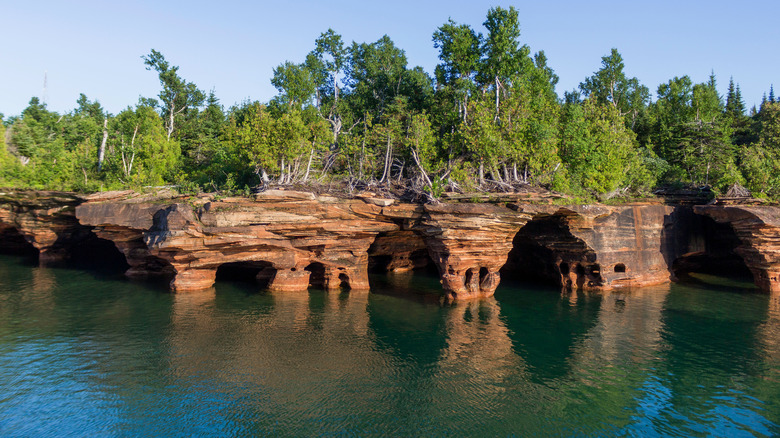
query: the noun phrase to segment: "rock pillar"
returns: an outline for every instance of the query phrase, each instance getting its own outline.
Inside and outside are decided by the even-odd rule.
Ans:
[[[452,299],[461,299],[492,296],[500,281],[499,269],[506,263],[509,252],[513,249],[512,241],[518,230],[530,219],[531,215],[490,204],[444,204],[435,206],[426,206],[427,216],[419,230],[423,233],[431,257],[438,267],[444,292]]]
[[[352,291],[369,291],[369,283],[367,265],[363,264],[356,266],[343,267],[327,266],[325,269],[324,283],[323,285],[326,290],[333,291],[339,290],[344,285]]]
[[[217,268],[195,269],[189,269],[180,267],[176,269],[176,274],[170,285],[172,290],[178,292],[200,290],[211,288],[214,285]]]
[[[310,272],[298,267],[293,267],[291,268],[283,268],[277,269],[275,274],[271,280],[268,289],[274,292],[299,292],[308,291]]]

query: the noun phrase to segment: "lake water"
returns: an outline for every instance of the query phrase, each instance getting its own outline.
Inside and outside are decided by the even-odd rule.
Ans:
[[[197,293],[170,294],[163,283],[131,281],[110,270],[40,268],[20,257],[0,256],[0,436],[523,436],[780,436],[780,300],[753,290],[748,281],[696,276],[693,282],[612,293],[563,293],[550,287],[502,285],[493,299],[449,305],[439,303],[437,278],[422,276],[377,276],[373,293],[262,293],[249,283],[218,282],[215,289]]]

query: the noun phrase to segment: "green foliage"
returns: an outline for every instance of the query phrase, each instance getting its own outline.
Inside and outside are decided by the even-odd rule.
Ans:
[[[599,194],[605,194],[623,188],[639,188],[631,185],[639,178],[644,178],[650,175],[637,155],[635,144],[635,134],[626,128],[618,109],[610,105],[598,105],[595,99],[588,99],[582,104],[568,105],[562,119],[561,142],[561,157],[568,166],[572,181],[587,189]]]
[[[0,123],[0,187],[13,186],[16,178],[18,178],[21,173],[21,166],[18,160],[9,153],[5,142],[6,130],[4,125]]]
[[[486,20],[483,24],[488,31],[488,34],[483,41],[482,49],[483,59],[479,74],[481,84],[490,84],[495,82],[495,86],[499,87],[511,78],[521,73],[531,65],[528,57],[530,50],[527,45],[519,46],[520,29],[518,11],[511,5],[508,10],[500,7],[491,8],[487,14]]]
[[[718,192],[735,183],[744,184],[759,196],[780,199],[780,110],[772,89],[762,107],[747,116],[739,87],[731,80],[725,98],[718,95],[714,73],[707,82],[696,84],[687,76],[675,77],[657,88],[657,100],[651,104],[649,89],[625,74],[624,59],[615,48],[602,58],[600,68],[560,100],[555,90],[558,80],[543,51],[534,53],[520,41],[519,12],[514,8],[495,7],[486,12],[484,36],[470,26],[449,20],[433,32],[432,40],[440,61],[433,78],[421,68],[408,66],[405,52],[386,35],[373,43],[346,42],[331,28],[319,35],[303,62],[282,61],[274,70],[271,82],[280,93],[268,103],[247,101],[225,110],[213,91],[207,95],[181,75],[156,49],[142,58],[147,69],[157,72],[161,88],[156,98],[140,97],[138,104],[113,115],[81,93],[72,112],[59,115],[34,97],[21,115],[2,120],[0,135],[0,185],[89,191],[128,187],[137,188],[173,184],[188,194],[207,189],[221,196],[248,193],[257,185],[346,180],[391,186],[401,183],[433,200],[448,190],[476,191],[530,184],[566,193],[580,200],[650,192],[659,180],[675,186],[708,185]]]
[[[480,48],[482,37],[467,25],[456,23],[451,19],[435,31],[433,35],[434,47],[440,50],[439,59],[443,62],[436,67],[435,75],[438,83],[447,86],[454,85],[456,89],[464,90],[478,68],[481,55]]]
[[[316,87],[315,78],[311,71],[303,64],[294,64],[288,61],[273,69],[272,85],[280,92],[279,99],[281,103],[292,108],[300,109],[305,104],[309,102],[314,94]]]
[[[756,195],[762,195],[777,199],[780,195],[780,103],[768,103],[763,104],[757,117],[759,121],[758,127],[759,133],[757,142],[743,146],[740,154],[741,158],[741,166],[744,170],[748,189]]]
[[[204,103],[206,96],[194,83],[188,82],[179,76],[178,72],[179,66],[171,66],[161,53],[152,49],[149,55],[141,56],[148,70],[155,70],[158,74],[162,89],[158,96],[160,99],[159,108],[168,140],[176,132],[176,138],[185,144],[185,151],[189,155],[190,149],[188,140],[197,134],[192,132],[198,128],[197,119],[198,109]],[[146,102],[152,107],[151,102]]]
[[[590,77],[580,84],[580,89],[585,96],[595,98],[598,103],[604,105],[611,105],[617,109],[621,115],[626,117],[627,126],[633,127],[640,113],[650,99],[650,94],[648,88],[640,84],[636,77],[629,78],[625,75],[623,58],[614,47],[609,56],[602,57],[602,67]]]

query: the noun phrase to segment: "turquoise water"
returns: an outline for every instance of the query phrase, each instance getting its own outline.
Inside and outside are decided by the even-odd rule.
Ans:
[[[547,287],[502,285],[493,299],[452,305],[440,304],[436,278],[403,276],[373,277],[376,292],[359,294],[322,292],[274,294],[258,292],[251,284],[218,282],[215,289],[198,293],[170,294],[162,283],[129,281],[117,272],[76,269],[41,269],[18,257],[0,256],[0,436],[639,436],[780,436],[780,299],[755,292],[747,282],[696,276],[691,283],[612,293],[564,293]]]

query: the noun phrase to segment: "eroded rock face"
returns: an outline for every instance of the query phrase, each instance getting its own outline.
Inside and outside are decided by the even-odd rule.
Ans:
[[[501,273],[534,269],[529,256],[543,263],[537,271],[567,287],[602,289],[669,282],[673,260],[696,249],[691,208],[659,204],[566,206],[519,204],[458,204],[420,205],[404,204],[367,195],[353,199],[340,199],[308,193],[278,190],[262,193],[255,198],[187,198],[172,194],[145,197],[129,192],[104,193],[83,197],[61,193],[0,195],[0,236],[16,232],[41,252],[41,261],[66,255],[69,248],[91,234],[112,242],[125,255],[131,276],[171,275],[171,287],[178,292],[212,287],[219,267],[225,264],[255,266],[257,277],[275,291],[303,291],[313,285],[329,289],[368,290],[369,258],[393,272],[421,268],[431,261],[437,266],[444,291],[453,299],[492,296],[501,279]],[[780,214],[775,207],[712,207],[696,207],[696,212],[733,226],[743,244],[738,250],[765,290],[777,290],[780,276],[780,251],[774,246],[780,239]]]
[[[454,299],[470,298],[493,295],[500,281],[500,269],[506,263],[507,257],[512,248],[512,239],[517,232],[532,216],[526,213],[514,211],[506,207],[490,204],[442,204],[425,206],[425,214],[421,220],[418,229],[424,236],[430,255],[438,267],[444,291]]]
[[[523,249],[537,259],[546,259],[534,265],[534,269],[543,270],[539,274],[548,278],[557,278],[562,287],[590,289],[610,289],[629,286],[636,287],[663,283],[671,280],[670,266],[675,259],[687,251],[687,241],[684,237],[689,225],[690,208],[658,204],[620,206],[584,205],[555,207],[543,206],[517,205],[513,207],[534,217],[518,234],[516,240],[516,250]],[[524,259],[521,255],[516,258],[522,263]]]
[[[756,285],[763,290],[774,293],[780,293],[780,207],[770,206],[730,206],[709,205],[693,207],[696,213],[707,216],[720,223],[729,224],[742,242],[735,250],[743,259],[746,265],[753,274]]]
[[[43,265],[59,262],[68,258],[70,248],[89,237],[89,228],[81,225],[77,220],[74,213],[74,207],[83,201],[80,197],[71,193],[60,192],[9,191],[0,194],[0,234],[9,236],[6,242],[13,244],[18,244],[22,242],[12,242],[11,235],[17,233],[23,237],[25,241],[39,251],[39,262]]]
[[[391,220],[381,215],[382,207],[360,201],[321,202],[311,194],[293,192],[287,196],[275,192],[262,194],[257,200],[235,198],[204,202],[197,206],[180,202],[166,205],[144,204],[85,203],[77,208],[77,215],[81,221],[94,226],[101,232],[122,230],[121,236],[133,236],[140,233],[150,256],[167,262],[175,272],[172,288],[179,291],[201,289],[212,286],[218,266],[226,263],[247,262],[267,262],[272,270],[265,270],[258,275],[269,278],[269,289],[276,291],[306,290],[310,285],[312,266],[321,267],[317,283],[328,289],[338,289],[344,284],[353,290],[368,290],[368,249],[378,233],[395,231],[400,228]],[[143,219],[113,220],[105,211],[114,209],[131,208]]]
[[[586,288],[611,288],[629,286],[637,287],[664,283],[670,281],[671,272],[669,268],[671,261],[686,250],[675,243],[677,230],[682,224],[673,219],[675,207],[663,205],[637,205],[621,207],[589,206],[578,206],[565,209],[575,214],[566,216],[570,232],[595,253],[595,258],[591,263],[587,260],[577,261],[571,260],[568,278],[580,283]]]
[[[376,269],[380,272],[384,271],[391,272],[405,272],[425,268],[430,262],[427,246],[422,236],[411,230],[400,230],[379,234],[370,247],[368,255],[374,262]]]

